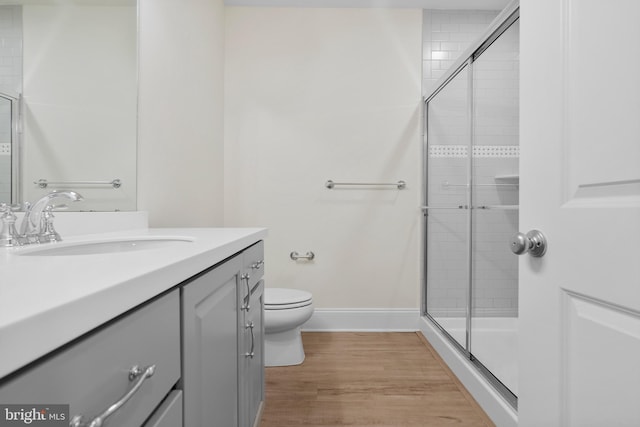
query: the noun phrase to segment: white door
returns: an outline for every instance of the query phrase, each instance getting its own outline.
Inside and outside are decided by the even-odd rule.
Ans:
[[[530,427],[572,426],[581,427],[640,426],[640,0],[521,0],[521,233],[538,228],[548,238],[548,252],[540,259],[524,254],[520,260],[520,344],[519,425]]]

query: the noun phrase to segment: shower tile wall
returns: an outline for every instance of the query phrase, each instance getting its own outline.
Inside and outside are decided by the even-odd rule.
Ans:
[[[466,187],[456,185],[466,183],[468,155],[474,156],[473,176],[476,184],[496,184],[495,175],[517,175],[519,153],[516,127],[512,116],[495,118],[495,110],[480,108],[485,100],[509,92],[506,103],[499,108],[518,112],[510,107],[514,102],[517,107],[517,62],[510,51],[474,66],[474,81],[476,101],[475,142],[472,153],[468,153],[468,138],[459,117],[454,117],[441,105],[434,103],[433,107],[439,109],[437,124],[430,121],[429,178],[429,205],[450,205],[465,204]],[[517,316],[517,260],[508,250],[508,240],[517,224],[517,211],[474,210],[472,248],[474,255],[472,272],[474,276],[473,310],[474,316]],[[435,210],[430,212],[428,246],[429,258],[427,298],[429,313],[435,317],[465,317],[468,293],[466,234],[467,230],[466,211]],[[434,83],[468,46],[483,33],[498,12],[488,11],[456,11],[424,10],[423,91],[427,96],[434,88]],[[490,187],[476,187],[474,194],[474,205],[518,205],[517,187]],[[467,96],[461,93],[455,96],[458,105]],[[450,127],[462,129],[458,132],[442,131]]]
[[[0,91],[14,96],[21,92],[22,86],[22,10],[20,6],[0,6]],[[9,201],[11,197],[11,187],[10,183],[11,171],[11,135],[10,104],[4,100],[0,100],[0,201]]]
[[[428,95],[433,88],[434,84],[473,41],[480,37],[494,18],[498,15],[499,11],[437,10],[425,9],[423,13],[423,94]]]

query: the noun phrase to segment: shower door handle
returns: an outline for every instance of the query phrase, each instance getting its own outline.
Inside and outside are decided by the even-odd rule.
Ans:
[[[531,230],[526,235],[522,233],[516,233],[512,238],[510,242],[510,247],[512,252],[517,255],[521,255],[528,253],[533,257],[541,257],[546,253],[547,247],[547,242],[543,233],[538,230]]]

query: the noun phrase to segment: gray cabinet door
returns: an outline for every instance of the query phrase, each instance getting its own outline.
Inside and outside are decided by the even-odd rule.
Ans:
[[[238,427],[238,363],[237,359],[238,327],[238,296],[237,292],[242,270],[242,257],[236,256],[183,286],[183,378],[184,406],[184,427]]]
[[[257,418],[261,411],[261,407],[264,401],[264,297],[264,281],[260,280],[254,289],[251,296],[251,301],[252,305],[249,314],[250,321],[253,322],[254,344],[253,357],[248,358],[248,376],[247,380],[249,388],[248,393],[248,401],[249,427],[260,424]]]
[[[241,313],[241,333],[239,357],[240,425],[244,427],[251,427],[256,425],[256,419],[261,411],[261,406],[264,400],[264,302],[263,298],[264,292],[264,281],[260,280],[252,290],[250,296],[250,309]]]

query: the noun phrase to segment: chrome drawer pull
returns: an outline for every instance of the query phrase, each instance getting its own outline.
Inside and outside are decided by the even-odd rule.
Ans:
[[[145,380],[153,375],[155,371],[155,365],[151,365],[144,369],[141,369],[137,366],[132,367],[128,373],[130,381],[136,380],[130,390],[115,403],[110,406],[100,415],[89,422],[85,422],[82,415],[75,415],[71,420],[69,424],[70,427],[101,427],[108,417],[109,417],[119,410],[141,387]]]
[[[249,311],[250,309],[250,300],[251,292],[249,280],[251,275],[247,274],[243,274],[240,279],[246,281],[247,294],[246,298],[246,302],[241,308],[241,310]]]
[[[251,348],[250,352],[246,353],[245,352],[245,357],[253,358],[255,354],[254,351],[255,347],[254,326],[254,322],[252,321],[244,327],[246,328],[244,329],[250,329],[251,333]]]
[[[264,264],[264,260],[260,260],[260,261],[253,263],[251,266],[252,269],[260,269]]]

